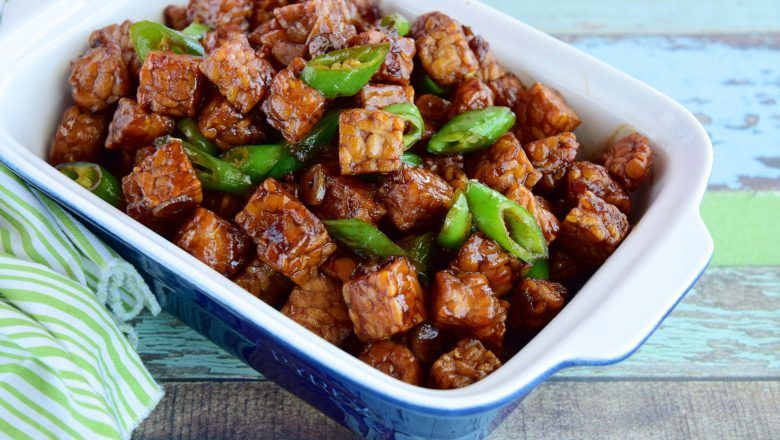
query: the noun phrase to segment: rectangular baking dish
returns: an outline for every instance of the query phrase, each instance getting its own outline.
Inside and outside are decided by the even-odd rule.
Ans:
[[[615,363],[629,356],[654,330],[704,270],[712,254],[713,243],[698,213],[711,168],[712,151],[709,139],[697,120],[683,107],[658,92],[587,55],[474,0],[425,1],[413,0],[382,0],[382,9],[400,12],[410,18],[437,9],[470,26],[489,41],[500,62],[527,82],[536,79],[560,90],[584,120],[577,134],[586,155],[596,150],[620,126],[633,126],[651,138],[656,157],[654,183],[635,200],[639,222],[614,255],[606,262],[559,315],[519,353],[486,379],[464,389],[441,391],[411,386],[385,375],[313,335],[162,238],[83,189],[45,163],[50,138],[70,95],[67,83],[68,63],[85,49],[88,34],[95,29],[127,19],[161,20],[161,10],[173,0],[58,0],[0,40],[0,160],[24,179],[72,211],[141,271],[167,310],[269,378],[360,435],[373,438],[482,438],[501,422],[538,383],[565,366]]]

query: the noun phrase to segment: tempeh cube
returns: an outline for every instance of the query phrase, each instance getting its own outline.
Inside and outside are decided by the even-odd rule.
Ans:
[[[416,41],[418,57],[423,67],[435,82],[442,86],[455,85],[478,70],[479,66],[478,62],[468,43],[467,39],[460,25],[448,16],[440,12],[432,12],[418,17],[414,22],[412,31]]]
[[[486,108],[494,105],[494,93],[484,82],[476,78],[467,78],[456,87],[452,95],[452,106],[450,109],[450,116],[452,117],[469,110],[474,110]]]
[[[415,385],[420,385],[422,380],[422,369],[419,361],[407,346],[387,340],[377,342],[368,344],[359,356],[360,360],[396,379]]]
[[[523,262],[504,250],[498,244],[481,233],[472,234],[462,246],[457,255],[451,264],[453,268],[465,272],[477,272],[483,274],[487,279],[490,287],[496,296],[502,296],[510,292],[518,280],[522,277],[522,273],[529,268],[528,264]]]
[[[566,194],[570,203],[575,204],[585,191],[590,191],[607,202],[615,206],[628,216],[631,211],[631,202],[629,196],[620,184],[612,178],[604,167],[587,161],[579,161],[572,164],[568,169],[566,176]]]
[[[606,202],[587,189],[580,197],[577,206],[570,211],[563,221],[561,225],[559,242],[571,255],[586,264],[595,267],[603,263],[617,248],[628,233],[629,225],[626,216],[616,207]]]
[[[371,110],[376,109],[381,109],[390,105],[405,102],[414,103],[414,90],[411,86],[407,86],[380,84],[369,83],[361,89],[357,95],[357,103],[360,107]]]
[[[602,156],[602,159],[605,167],[613,178],[619,182],[627,191],[633,191],[639,188],[644,181],[649,178],[652,172],[652,151],[650,147],[648,138],[638,133],[634,132],[622,138],[606,149]]]
[[[577,154],[579,147],[575,134],[568,131],[557,135],[526,143],[524,149],[531,164],[543,175],[538,184],[543,189],[549,192],[553,191],[556,187],[557,183],[564,177],[569,166],[574,160]]]
[[[117,102],[120,98],[128,95],[130,91],[130,77],[128,68],[123,56],[121,47],[115,41],[89,49],[80,57],[71,64],[69,80],[71,86],[72,98],[79,107],[92,113],[98,112]]]
[[[294,285],[289,279],[258,258],[254,258],[244,269],[233,278],[234,282],[251,294],[275,308],[280,308],[286,301]]]
[[[303,284],[317,274],[317,268],[337,249],[320,220],[278,182],[269,177],[258,188],[249,200],[244,208],[236,217],[236,222],[249,235],[253,238],[258,247],[258,256],[276,270],[287,276],[298,284]]]
[[[129,98],[121,98],[108,129],[108,134],[105,144],[106,149],[134,149],[151,145],[156,138],[172,133],[175,122],[173,118],[146,110],[135,101]]]
[[[289,66],[278,73],[272,80],[269,94],[262,106],[270,125],[281,132],[287,141],[293,143],[297,142],[312,129],[322,116],[325,110],[326,102],[322,94],[302,81],[298,77],[306,63],[298,57]]]
[[[342,175],[374,173],[386,173],[397,170],[402,166],[400,158],[403,151],[403,135],[405,127],[405,121],[398,116],[379,110],[351,109],[342,112],[339,117],[339,161]]]
[[[188,7],[188,20],[191,22],[199,22],[207,25],[212,28],[216,28],[228,25],[235,25],[245,31],[249,28],[249,21],[253,12],[254,4],[252,0],[190,0]]]
[[[203,262],[216,271],[227,277],[232,277],[246,262],[252,251],[250,238],[242,231],[232,223],[219,217],[209,209],[197,207],[191,216],[178,231],[175,240],[177,245]]]
[[[199,69],[200,58],[189,55],[183,55],[158,51],[150,51],[139,74],[138,103],[154,112],[175,117],[187,116],[192,117],[197,113],[205,83],[205,79]]]
[[[521,95],[521,99],[513,109],[517,117],[516,126],[516,133],[521,142],[528,142],[559,134],[568,131],[572,131],[580,125],[580,118],[572,108],[568,105],[563,97],[558,91],[539,83],[535,83],[531,88]]]
[[[329,279],[320,274],[313,278],[303,286],[296,286],[291,293],[287,302],[281,310],[286,316],[334,345],[340,345],[352,334],[352,324],[342,294],[341,284]]]
[[[499,192],[504,193],[511,189],[516,184],[522,184],[531,189],[539,181],[542,176],[532,165],[516,137],[511,132],[503,135],[481,156],[475,167],[474,177]]]
[[[204,136],[213,141],[222,150],[227,150],[234,146],[258,144],[266,140],[267,136],[264,129],[268,129],[260,114],[254,111],[244,115],[228,102],[222,95],[215,93],[201,109],[198,120],[198,128]]]
[[[200,64],[200,70],[213,83],[217,85],[221,94],[241,113],[248,113],[265,95],[274,72],[272,65],[265,59],[257,56],[244,35],[239,33],[230,35],[220,46],[209,54]]]
[[[500,367],[502,363],[493,353],[485,348],[479,340],[468,338],[460,341],[453,350],[444,354],[432,365],[429,376],[432,387],[440,389],[451,389],[465,387],[482,379]]]
[[[418,227],[428,226],[433,222],[438,221],[450,207],[453,195],[453,189],[440,177],[431,171],[421,168],[403,165],[401,169],[390,174],[379,190],[379,196],[387,209],[390,219],[399,230],[404,231]]]
[[[75,106],[66,109],[62,116],[54,136],[50,150],[48,162],[54,166],[63,163],[80,161],[95,162],[99,159],[101,148],[103,144],[104,134],[106,124],[104,116],[100,114],[91,114],[83,111]]]
[[[374,186],[355,177],[339,175],[337,167],[321,164],[317,164],[304,172],[300,178],[300,184],[301,200],[308,205],[322,218],[329,219],[342,219],[357,218],[372,223],[376,223],[387,213],[382,204],[375,201],[373,195]]]
[[[135,167],[131,173],[122,179],[122,187],[127,203],[127,214],[146,225],[154,225],[160,221],[178,219],[185,215],[201,203],[203,197],[201,184],[191,163],[183,148],[180,140],[174,139],[158,149]]]
[[[382,340],[409,329],[425,320],[425,309],[423,292],[418,280],[415,268],[405,257],[398,257],[390,260],[375,270],[353,279],[344,284],[343,293],[356,334],[362,341],[367,342]]]

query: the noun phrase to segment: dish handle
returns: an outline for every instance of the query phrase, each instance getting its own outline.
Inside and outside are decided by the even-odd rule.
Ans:
[[[566,366],[610,364],[621,361],[634,353],[645,340],[649,337],[696,282],[710,262],[714,247],[712,239],[697,209],[692,209],[673,226],[673,231],[661,238],[665,242],[654,245],[653,249],[660,250],[639,255],[637,261],[622,267],[625,276],[629,270],[637,288],[629,290],[615,290],[604,295],[605,300],[592,310],[589,318],[573,329],[571,335],[563,340],[556,348],[560,365]]]

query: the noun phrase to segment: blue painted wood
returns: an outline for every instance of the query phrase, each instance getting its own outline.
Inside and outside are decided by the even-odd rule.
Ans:
[[[639,351],[627,360],[613,366],[599,367],[579,367],[561,371],[552,379],[591,378],[605,379],[616,378],[732,378],[780,378],[780,268],[716,268],[708,271],[696,286]],[[254,379],[260,376],[169,315],[163,315],[159,318],[143,317],[137,326],[140,338],[139,350],[146,364],[157,378],[163,380],[177,380]]]
[[[569,37],[564,39],[588,53],[656,88],[684,105],[699,118],[711,136],[715,152],[711,187],[733,189],[780,189],[780,79],[780,35],[759,37]]]
[[[705,2],[700,0],[650,1],[603,0],[597,1],[565,0],[543,2],[532,0],[480,0],[491,6],[549,33],[606,34],[719,34],[776,32],[780,30],[780,3],[776,0],[709,0]]]

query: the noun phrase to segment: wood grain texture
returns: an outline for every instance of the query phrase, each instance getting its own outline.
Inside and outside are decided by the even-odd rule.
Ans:
[[[780,267],[752,268],[711,268],[649,340],[629,359],[613,366],[569,368],[560,372],[555,377],[598,378],[732,378],[780,378]],[[137,326],[140,342],[139,350],[145,363],[158,380],[256,379],[259,375],[171,316],[164,314],[156,318],[144,316]]]
[[[714,164],[710,184],[711,189],[733,189],[780,190],[780,34],[759,36],[642,37],[630,36],[562,36],[563,40],[650,85],[682,104],[696,116],[710,135],[714,150]]]
[[[780,383],[757,381],[696,382],[676,381],[658,382],[636,381],[547,381],[532,393],[488,438],[515,439],[555,438],[580,439],[688,439],[695,438],[767,439],[775,437],[780,430]],[[191,382],[187,383],[165,383],[166,396],[159,406],[134,434],[135,440],[228,438],[233,439],[355,439],[351,433],[292,395],[267,382]]]
[[[485,3],[548,33],[606,34],[717,34],[774,32],[780,30],[780,3],[775,0],[711,0],[704,3],[699,0],[655,1],[634,1],[612,0],[590,1],[564,0],[542,2],[531,0],[480,0]]]

